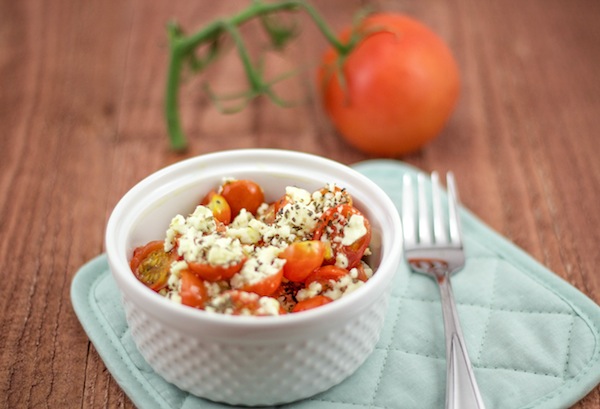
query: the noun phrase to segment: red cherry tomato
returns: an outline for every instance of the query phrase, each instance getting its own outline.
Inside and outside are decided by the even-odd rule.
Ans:
[[[286,205],[289,201],[286,194],[276,201],[270,204],[268,208],[265,212],[263,216],[263,221],[268,224],[272,224],[275,220],[280,209]]]
[[[292,310],[294,313],[308,310],[319,307],[323,305],[327,304],[333,301],[331,298],[321,295],[317,295],[317,296],[298,302]]]
[[[181,271],[181,286],[180,293],[182,304],[192,307],[202,309],[205,303],[208,299],[207,291],[203,281],[191,271],[186,269]]]
[[[249,180],[236,180],[232,181],[229,181],[223,184],[220,194],[225,198],[231,209],[231,214],[232,220],[240,213],[241,209],[245,209],[249,212],[255,215],[258,208],[264,201],[264,194],[262,188],[254,182]]]
[[[326,247],[325,243],[317,240],[308,240],[310,241],[295,242],[288,246],[279,256],[286,260],[283,270],[283,274],[286,279],[296,282],[303,282],[312,271],[322,265],[324,259],[324,255]]]
[[[251,292],[257,294],[261,296],[269,296],[275,293],[281,283],[283,276],[283,267],[275,274],[268,276],[261,280],[257,282],[243,286],[241,289],[242,291]]]
[[[225,266],[217,265],[213,265],[201,262],[188,262],[189,268],[199,277],[204,280],[212,282],[223,280],[228,280],[241,270],[246,259],[242,259],[240,262]]]
[[[350,269],[356,266],[360,261],[364,253],[370,242],[371,236],[371,228],[368,219],[361,214],[357,209],[349,205],[339,205],[324,212],[319,221],[313,235],[313,240],[321,240],[325,239],[330,243],[332,250],[331,257],[326,257],[325,263],[334,265],[339,253],[348,260],[346,267]],[[366,230],[365,234],[358,238],[353,242],[349,244],[343,244],[344,230],[353,215],[362,216],[365,231]]]
[[[365,269],[365,265],[362,261],[355,266],[355,267],[357,270],[357,279],[364,282],[368,281],[369,277],[366,272]]]
[[[227,225],[231,222],[231,218],[232,214],[231,209],[228,203],[224,197],[218,194],[214,191],[209,192],[202,201],[201,204],[209,208],[212,212],[216,220],[220,222],[225,225]]]
[[[327,265],[316,269],[306,278],[305,284],[307,287],[313,282],[317,282],[321,284],[324,288],[329,288],[331,285],[331,281],[338,281],[349,273],[349,271],[343,268],[332,265]]]
[[[130,265],[131,270],[138,279],[140,281],[153,290],[157,292],[166,287],[170,271],[170,265],[176,258],[175,252],[164,252],[164,241],[152,241],[143,246],[138,247],[134,250]]]
[[[458,66],[450,50],[440,37],[420,22],[405,15],[390,13],[381,13],[369,16],[361,22],[357,32],[364,37],[349,54],[341,59],[335,50],[330,49],[324,54],[318,74],[318,84],[326,112],[334,125],[343,137],[353,146],[367,153],[388,157],[403,155],[417,150],[439,134],[452,114],[458,98],[460,85]],[[346,29],[340,36],[341,42],[347,42],[350,37],[350,29]]]

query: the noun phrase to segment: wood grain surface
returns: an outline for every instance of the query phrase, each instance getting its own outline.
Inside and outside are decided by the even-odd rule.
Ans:
[[[217,17],[238,11],[250,1],[141,1],[0,0],[0,261],[3,283],[0,287],[0,407],[100,408],[133,406],[106,369],[75,316],[69,297],[70,282],[81,265],[103,251],[104,227],[111,210],[121,196],[140,179],[163,166],[197,154],[233,148],[266,147],[292,149],[323,155],[348,164],[371,158],[347,145],[325,117],[315,90],[314,71],[326,42],[310,22],[299,17],[303,33],[282,55],[269,55],[265,64],[276,73],[301,68],[285,85],[285,96],[297,103],[285,110],[260,97],[237,115],[221,115],[200,89],[204,80],[223,92],[246,88],[240,62],[229,54],[198,78],[190,78],[181,89],[181,113],[191,146],[186,153],[173,153],[168,147],[163,109],[168,51],[165,26],[173,18],[191,32]],[[459,62],[462,79],[461,95],[456,111],[439,137],[419,152],[399,159],[425,170],[455,171],[465,205],[492,227],[599,304],[600,300],[600,26],[599,0],[398,1],[314,0],[314,4],[335,29],[348,25],[359,6],[370,5],[380,10],[405,12],[422,20],[446,40]],[[573,408],[600,409],[600,388],[596,388]],[[249,28],[245,34],[250,46],[258,36]]]

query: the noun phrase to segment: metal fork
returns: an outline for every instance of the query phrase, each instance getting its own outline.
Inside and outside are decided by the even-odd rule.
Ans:
[[[465,264],[465,259],[458,207],[457,191],[454,176],[450,171],[447,175],[448,197],[448,218],[444,214],[442,207],[440,179],[437,171],[431,174],[431,201],[426,186],[426,177],[422,174],[417,175],[416,198],[413,183],[414,178],[405,173],[403,180],[402,222],[403,226],[405,257],[412,271],[428,275],[434,278],[438,284],[440,291],[446,342],[447,375],[446,384],[446,409],[483,409],[484,405],[477,384],[462,333],[450,281],[450,275],[462,269]]]

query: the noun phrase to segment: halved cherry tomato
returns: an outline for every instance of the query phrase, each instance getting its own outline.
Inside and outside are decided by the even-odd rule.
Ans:
[[[167,253],[164,249],[164,241],[151,241],[145,245],[136,248],[133,253],[133,256],[130,262],[130,267],[135,276],[144,284],[153,290],[157,292],[166,287],[170,271],[170,265],[177,258],[173,251]]]
[[[276,214],[285,206],[290,203],[290,198],[286,195],[284,195],[276,201],[274,203],[274,210]]]
[[[243,286],[241,289],[242,291],[251,292],[257,294],[261,296],[269,296],[273,294],[277,289],[280,285],[283,277],[283,268],[276,273],[272,275],[268,276],[257,282]]]
[[[262,216],[262,220],[267,224],[272,224],[275,220],[280,209],[287,204],[289,200],[285,194],[284,196],[269,205],[267,209]]]
[[[331,285],[330,281],[337,281],[349,273],[347,269],[332,265],[326,265],[316,269],[309,275],[305,281],[305,285],[308,286],[313,282],[317,282],[321,284],[324,288],[329,288]]]
[[[298,282],[303,282],[313,270],[321,266],[324,260],[324,255],[326,247],[325,243],[318,240],[311,240],[307,241],[295,242],[285,248],[279,257],[286,260],[283,271],[284,277],[291,281]]]
[[[335,264],[337,256],[340,252],[347,260],[346,268],[350,269],[356,266],[360,261],[371,240],[371,228],[368,219],[361,214],[355,207],[345,204],[331,208],[324,212],[319,221],[313,235],[313,240],[322,240],[323,236],[331,245],[333,253],[330,257],[326,257],[325,263],[330,264]],[[353,215],[362,216],[365,230],[365,234],[358,238],[351,244],[343,244],[344,232],[344,228],[349,222]]]
[[[209,208],[212,212],[216,220],[217,220],[225,225],[227,225],[231,222],[232,214],[230,206],[225,198],[221,195],[212,190],[207,194],[201,202],[201,204]]]
[[[222,185],[220,193],[225,199],[231,208],[231,217],[234,218],[240,213],[241,209],[245,209],[249,212],[255,215],[258,208],[264,201],[264,194],[262,188],[254,182],[249,180],[234,180],[232,181],[227,181]]]
[[[357,275],[357,279],[361,281],[366,282],[369,278],[365,270],[365,265],[362,261],[356,265],[355,268],[356,268],[358,273]]]
[[[205,303],[208,299],[207,291],[203,281],[195,274],[189,270],[187,269],[181,271],[181,284],[180,293],[182,304],[196,308],[203,308]]]
[[[317,295],[317,296],[298,302],[292,310],[293,313],[295,313],[308,310],[319,307],[323,305],[327,304],[333,301],[331,298],[321,295]]]
[[[208,263],[200,262],[188,262],[189,267],[199,278],[212,282],[223,280],[228,280],[241,270],[245,261],[244,257],[240,262],[225,266],[219,265],[212,265]]]

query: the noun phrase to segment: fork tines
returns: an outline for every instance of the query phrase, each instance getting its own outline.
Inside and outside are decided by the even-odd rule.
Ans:
[[[402,223],[403,223],[405,248],[421,244],[444,246],[450,245],[454,247],[462,245],[460,222],[458,211],[458,197],[455,179],[452,172],[447,173],[446,178],[448,194],[447,207],[447,218],[442,201],[442,194],[443,190],[438,172],[432,172],[430,187],[426,175],[419,173],[416,178],[416,188],[414,184],[414,177],[406,173],[403,178]]]

